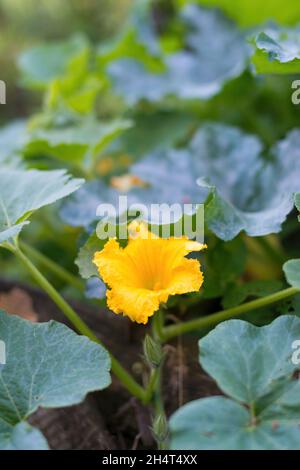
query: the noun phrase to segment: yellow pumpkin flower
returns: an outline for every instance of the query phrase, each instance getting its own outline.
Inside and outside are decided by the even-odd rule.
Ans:
[[[107,291],[107,302],[110,309],[116,313],[126,315],[134,322],[146,324],[149,318],[158,310],[161,303],[167,302],[170,295],[181,294],[198,291],[203,283],[203,277],[198,260],[185,258],[188,253],[202,250],[206,246],[194,241],[190,241],[187,237],[163,239],[156,236],[147,230],[144,224],[135,222],[129,225],[129,240],[126,248],[121,248],[116,239],[110,239],[105,245],[102,251],[95,253],[93,261],[97,267],[102,280],[110,287]]]

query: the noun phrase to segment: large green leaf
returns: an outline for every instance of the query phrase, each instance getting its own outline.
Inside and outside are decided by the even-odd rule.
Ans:
[[[282,224],[293,207],[293,194],[299,186],[297,169],[299,165],[299,153],[300,132],[296,130],[290,133],[287,138],[272,148],[272,159],[265,161],[262,155],[262,146],[258,139],[252,136],[248,136],[232,128],[226,128],[218,126],[209,126],[200,131],[194,142],[194,151],[201,155],[209,155],[211,161],[199,158],[199,167],[198,174],[203,177],[199,180],[199,186],[207,186],[205,179],[212,185],[210,198],[207,202],[206,213],[206,221],[211,230],[224,240],[230,239],[243,230],[251,236],[261,236],[271,233],[279,232]]]
[[[0,448],[6,447],[8,438],[23,436],[24,440],[29,430],[24,426],[17,430],[13,428],[25,420],[40,407],[51,408],[67,406],[79,403],[84,399],[87,393],[107,387],[110,383],[110,357],[103,347],[82,336],[76,334],[64,325],[52,321],[48,323],[36,324],[24,320],[19,317],[8,315],[0,310],[0,337],[6,346],[6,364],[0,367],[0,439]]]
[[[252,58],[252,61],[255,67],[257,73],[288,74],[298,74],[300,71],[300,29],[298,28],[291,30],[281,29],[273,27],[266,30],[258,35],[255,41],[255,52]]]
[[[86,52],[89,44],[83,36],[78,35],[66,41],[57,42],[49,44],[38,45],[26,51],[20,56],[18,64],[22,74],[23,83],[30,87],[44,89],[53,80],[63,75],[68,69],[68,67],[72,67],[72,61],[76,61],[79,56]]]
[[[282,224],[293,207],[293,195],[300,187],[298,176],[300,139],[300,130],[293,130],[285,139],[274,146],[268,159],[263,157],[261,141],[256,137],[246,134],[236,128],[219,124],[208,124],[203,125],[195,134],[188,147],[181,149],[162,149],[151,152],[131,167],[131,173],[147,183],[149,187],[132,189],[128,194],[128,203],[133,205],[141,203],[147,206],[151,204],[192,204],[195,208],[200,204],[206,203],[205,212],[205,223],[221,240],[231,240],[243,230],[251,236],[261,236],[280,231]],[[116,206],[118,193],[101,183],[94,182],[87,185],[67,203],[63,211],[64,219],[73,225],[88,225],[96,219],[96,206],[101,203],[110,203]],[[154,219],[147,218],[148,222],[157,223]]]
[[[300,259],[293,259],[295,260],[290,260],[284,264],[283,269],[287,280],[290,285],[296,288],[300,288]]]
[[[48,450],[49,448],[47,442],[45,438],[39,430],[34,428],[30,426],[27,422],[24,421],[12,426],[8,423],[2,422],[0,426],[0,450]]]
[[[276,20],[282,24],[295,24],[299,22],[300,12],[300,7],[298,3],[293,0],[264,0],[263,5],[260,0],[240,0],[237,2],[230,0],[196,0],[199,4],[209,6],[220,7],[233,19],[237,21],[242,27],[255,26],[260,23],[263,23],[269,20]],[[183,4],[191,0],[177,0],[182,4]]]
[[[134,125],[122,133],[119,138],[115,139],[107,149],[104,155],[113,159],[116,156],[125,157],[131,163],[142,156],[158,149],[167,149],[186,137],[193,124],[193,118],[186,113],[154,112],[140,113],[134,116]],[[117,207],[119,192],[109,186],[103,181],[99,179],[86,183],[83,187],[64,202],[62,207],[61,214],[63,221],[73,226],[82,226],[86,227],[96,220],[96,212],[97,206],[101,203],[110,203]],[[140,192],[139,202],[146,202],[148,191],[143,197],[144,191]],[[154,199],[157,200],[157,193]],[[148,196],[148,201],[152,198]]]
[[[120,33],[117,37],[100,44],[97,51],[97,57],[100,69],[102,69],[109,63],[115,60],[125,57],[130,57],[139,60],[153,70],[162,69],[163,65],[161,61],[161,51],[155,31],[154,22],[151,9],[151,1],[147,0],[133,1],[132,7]]]
[[[0,171],[0,179],[1,183],[0,190],[0,244],[13,237],[17,236],[23,227],[28,223],[27,219],[35,210],[52,203],[70,194],[78,189],[84,180],[73,179],[63,170],[52,171],[22,170],[16,170],[4,169]]]
[[[234,25],[217,11],[204,9],[191,4],[186,6],[181,13],[181,21],[187,31],[184,48],[174,53],[162,56],[165,68],[164,72],[153,73],[146,64],[125,56],[121,59],[110,63],[107,70],[112,80],[116,92],[123,96],[129,104],[133,104],[143,99],[150,101],[158,101],[169,95],[185,99],[207,99],[218,93],[227,81],[240,75],[245,68],[248,58],[248,49],[242,35],[236,29]]]
[[[300,382],[295,373],[299,367],[293,359],[294,341],[300,338],[300,319],[293,316],[282,316],[274,321],[271,325],[259,328],[240,320],[232,320],[221,324],[199,342],[201,365],[216,381],[221,390],[231,398],[211,397],[192,402],[179,409],[171,418],[170,424],[172,436],[171,445],[172,449],[232,449],[236,450],[255,449],[300,449]]]
[[[284,287],[282,281],[272,280],[255,280],[239,285],[234,285],[227,290],[222,300],[222,304],[225,309],[234,307],[241,304],[249,297],[258,297],[258,298],[267,296],[277,292]]]
[[[98,74],[93,66],[92,50],[87,40],[82,36],[79,35],[65,41],[36,46],[23,53],[19,60],[19,65],[23,74],[23,81],[28,87],[46,89],[45,109],[59,112],[66,110],[77,113],[86,114],[90,113],[94,107],[97,94],[104,85],[104,79]]]
[[[98,276],[98,272],[96,267],[93,261],[94,255],[97,251],[101,251],[104,245],[102,241],[97,237],[96,233],[93,233],[88,239],[84,245],[80,248],[77,259],[76,258],[76,263],[79,269],[80,275],[85,279],[89,279],[89,278]]]
[[[132,124],[128,121],[122,120],[118,120],[108,123],[102,123],[88,118],[76,124],[53,128],[42,128],[33,130],[31,134],[25,150],[26,156],[43,155],[50,156],[59,159],[66,163],[78,166],[82,168],[86,163],[88,166],[88,158],[94,159],[113,139],[119,136],[122,131],[128,128]]]
[[[187,113],[180,111],[158,111],[147,112],[143,111],[133,115],[134,126],[123,132],[119,139],[113,142],[110,150],[127,155],[133,160],[140,158],[153,151],[160,149],[167,149],[185,140],[195,125],[195,117]]]
[[[21,120],[16,120],[18,121],[14,121],[0,129],[0,169],[4,167],[15,168],[19,168],[24,165],[20,157],[21,151],[26,142],[26,126],[25,122]]]
[[[295,196],[295,204],[298,211],[300,212],[300,193],[297,193]]]
[[[300,134],[299,130],[292,131],[286,138],[272,149],[272,159],[264,160],[262,153],[262,144],[258,138],[244,133],[236,128],[219,124],[205,124],[197,131],[187,149],[153,152],[132,167],[132,173],[149,183],[156,198],[170,204],[174,202],[180,203],[187,202],[198,204],[206,201],[205,220],[209,228],[221,239],[230,240],[243,230],[251,236],[260,236],[280,231],[282,224],[293,207],[293,194],[300,186],[298,175]],[[198,177],[198,189],[194,182]]]
[[[105,299],[106,293],[106,286],[102,280],[97,277],[92,277],[87,281],[86,286],[85,294],[87,298],[92,299]]]
[[[256,403],[260,398],[268,393],[272,383],[284,376],[289,377],[297,367],[291,361],[293,341],[300,337],[300,322],[298,318],[291,316],[281,317],[268,326],[260,328],[243,321],[235,320],[221,324],[211,333],[199,342],[201,363],[202,367],[213,377],[224,392],[238,401],[250,404]]]
[[[274,450],[299,449],[299,431],[296,426],[283,425],[276,420],[263,422],[256,426],[251,426],[249,413],[246,408],[238,403],[223,397],[210,397],[203,399],[194,401],[184,406],[172,417],[171,422],[172,437],[171,448],[181,450]]]
[[[204,265],[203,269],[205,273],[203,288],[203,296],[208,299],[220,297],[229,291],[230,287],[234,281],[240,277],[245,272],[247,251],[242,237],[237,237],[230,241],[225,242],[215,237],[208,237],[207,242],[209,249],[205,252]]]
[[[100,180],[95,180],[88,182],[81,187],[80,190],[75,193],[65,201],[60,212],[63,221],[72,226],[78,226],[87,227],[98,218],[96,214],[99,203],[110,204],[117,208],[118,206],[118,197],[120,193]]]
[[[64,109],[74,113],[87,114],[92,113],[95,106],[95,101],[98,93],[104,85],[104,80],[98,76],[91,66],[92,60],[92,53],[89,47],[85,47],[69,64],[65,73],[51,81],[47,89],[45,102],[46,108],[59,113]]]

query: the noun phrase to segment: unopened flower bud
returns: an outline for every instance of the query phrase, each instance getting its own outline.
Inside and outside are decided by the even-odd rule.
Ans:
[[[163,443],[167,440],[169,432],[168,427],[168,423],[165,414],[158,414],[155,418],[153,423],[152,430],[153,434],[155,438],[158,443]]]
[[[143,346],[144,350],[144,355],[149,365],[153,368],[157,368],[161,364],[163,357],[163,353],[161,345],[150,337],[149,335],[146,335]]]

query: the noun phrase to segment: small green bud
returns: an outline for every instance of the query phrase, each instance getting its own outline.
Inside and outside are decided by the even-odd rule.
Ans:
[[[163,357],[163,351],[161,345],[148,335],[145,336],[143,347],[144,351],[144,355],[149,365],[153,368],[157,368],[161,364]]]
[[[165,415],[166,414],[158,414],[155,418],[153,423],[152,430],[154,436],[156,440],[159,444],[163,443],[167,440],[169,432],[167,419]]]

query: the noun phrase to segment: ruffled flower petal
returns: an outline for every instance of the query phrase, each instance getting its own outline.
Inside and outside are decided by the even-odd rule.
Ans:
[[[124,249],[120,247],[118,242],[114,239],[108,241],[102,251],[95,253],[94,261],[103,280],[109,287],[107,294],[107,302],[110,309],[116,313],[126,315],[133,321],[146,324],[149,318],[159,309],[160,304],[167,301],[170,295],[183,294],[199,290],[203,282],[203,276],[200,270],[200,261],[184,257],[191,252],[202,250],[206,246],[199,243],[191,241],[184,237],[178,238],[162,239],[150,233],[145,225],[136,222],[129,226],[130,240]]]

